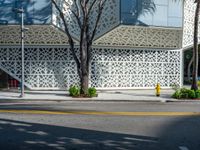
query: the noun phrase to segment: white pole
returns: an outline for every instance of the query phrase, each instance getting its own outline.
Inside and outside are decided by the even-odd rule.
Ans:
[[[23,15],[24,12],[22,7],[21,11],[22,9],[21,14],[21,68],[22,66],[21,71],[21,93],[20,97],[22,97],[23,99],[24,95],[24,13]]]

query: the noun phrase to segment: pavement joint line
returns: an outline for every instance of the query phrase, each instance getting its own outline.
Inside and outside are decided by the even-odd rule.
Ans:
[[[200,112],[114,112],[98,111],[59,111],[41,110],[0,110],[0,113],[4,113],[21,114],[34,114],[49,115],[47,114],[56,115],[99,115],[116,116],[200,116]]]

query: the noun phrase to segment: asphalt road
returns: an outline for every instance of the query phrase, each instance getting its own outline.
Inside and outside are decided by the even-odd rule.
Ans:
[[[27,102],[0,102],[0,150],[200,150],[200,103],[131,103],[95,102],[37,102],[29,101]],[[87,112],[87,114],[81,113],[79,112]],[[157,113],[157,115],[153,115],[152,113]],[[192,113],[196,113],[196,115],[192,115]],[[10,113],[5,111],[12,111]]]

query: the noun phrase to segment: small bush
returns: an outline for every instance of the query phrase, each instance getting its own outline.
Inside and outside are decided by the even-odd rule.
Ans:
[[[194,99],[195,97],[196,99],[196,95],[194,90],[189,90],[188,93],[188,98]]]
[[[196,94],[196,98],[200,98],[200,90],[196,90],[195,92]]]
[[[96,97],[97,95],[97,90],[93,87],[89,88],[88,89],[88,96],[91,97]]]
[[[181,99],[192,99],[196,98],[196,94],[194,90],[186,89],[187,88],[183,88],[176,90],[174,94],[173,93],[172,98]]]
[[[76,86],[71,86],[69,90],[70,97],[71,96],[79,96],[80,94],[80,88],[79,88]]]
[[[181,88],[180,91],[180,98],[189,98],[189,89],[183,88]]]
[[[198,87],[200,87],[200,80],[198,80],[197,85],[198,83]]]
[[[172,98],[179,99],[180,99],[180,90],[177,90],[177,92],[176,90],[172,96]]]

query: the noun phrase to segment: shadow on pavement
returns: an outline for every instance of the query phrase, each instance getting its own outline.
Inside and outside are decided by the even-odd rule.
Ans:
[[[0,150],[33,150],[37,149],[38,150],[42,149],[49,150],[102,150],[106,150],[137,149],[137,147],[141,147],[152,146],[156,146],[157,138],[151,137],[140,136],[123,134],[112,133],[82,129],[73,128],[49,125],[30,123],[18,121],[14,121],[5,119],[0,119]]]
[[[200,146],[200,137],[199,139],[200,132],[199,128],[200,122],[200,117],[189,117],[179,119],[161,128],[163,130],[160,130],[157,138],[155,137],[144,136],[129,134],[112,133],[106,132],[76,128],[57,126],[17,121],[5,119],[0,119],[0,149],[3,150],[179,150],[178,146],[187,146],[191,149],[188,150],[199,150]]]
[[[175,121],[165,125],[160,132],[159,136],[158,134],[159,139],[161,139],[160,144],[165,146],[168,150],[200,150],[200,117],[198,116],[191,116],[189,117],[178,117]],[[185,147],[181,149],[179,147]]]

